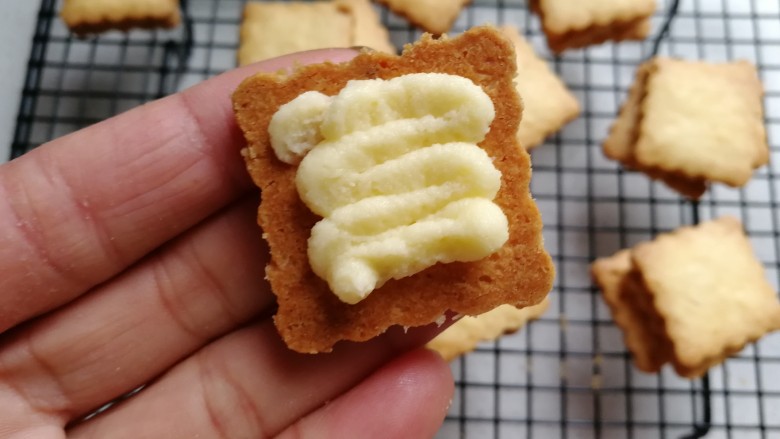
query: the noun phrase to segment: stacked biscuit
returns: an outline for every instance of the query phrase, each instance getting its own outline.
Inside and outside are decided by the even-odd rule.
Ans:
[[[609,40],[617,41],[626,40],[641,40],[646,38],[650,29],[650,17],[655,9],[655,0],[605,0],[591,1],[569,0],[531,0],[530,5],[532,10],[540,16],[544,32],[547,37],[548,45],[554,52],[559,53],[565,50],[599,44]]]
[[[641,243],[630,249],[622,250],[610,257],[598,259],[592,264],[592,274],[612,312],[614,320],[623,332],[626,345],[633,355],[637,368],[647,372],[658,372],[664,364],[671,363],[679,375],[689,378],[701,377],[710,368],[770,331],[780,329],[780,303],[774,290],[765,278],[762,265],[756,258],[739,222],[730,216],[660,235],[650,242]]]
[[[665,183],[689,198],[698,199],[705,191],[710,182],[720,182],[735,187],[742,187],[751,178],[753,170],[768,163],[769,153],[763,119],[762,101],[763,91],[755,66],[745,61],[717,64],[660,58],[652,59],[638,67],[635,81],[615,123],[603,145],[605,155],[620,162],[628,168],[639,170]]]
[[[471,0],[379,0],[377,1],[395,12],[405,17],[411,22],[428,32],[434,34],[443,34],[449,31],[461,11]]]
[[[137,0],[133,1],[119,0],[65,0],[61,12],[61,17],[71,31],[78,35],[83,35],[102,32],[111,29],[127,30],[138,27],[143,28],[172,28],[178,25],[180,21],[179,0]]]

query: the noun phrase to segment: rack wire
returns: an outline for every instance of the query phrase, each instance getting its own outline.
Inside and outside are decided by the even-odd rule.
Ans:
[[[454,26],[454,34],[482,22],[515,24],[554,67],[582,103],[583,115],[532,152],[534,175],[531,186],[545,221],[545,241],[559,271],[547,315],[515,334],[479,346],[476,351],[452,363],[456,384],[455,398],[438,438],[577,438],[590,437],[623,438],[689,437],[780,438],[780,334],[772,334],[746,349],[699,381],[680,380],[668,367],[659,374],[645,374],[634,369],[619,332],[589,278],[588,265],[595,259],[680,226],[730,213],[741,219],[775,289],[780,282],[780,169],[780,3],[769,0],[682,0],[667,33],[662,32],[667,15],[678,2],[661,0],[652,25],[658,40],[603,45],[552,57],[547,49],[537,18],[528,12],[526,0],[475,0],[463,12]],[[715,185],[699,204],[687,203],[676,194],[640,174],[625,171],[602,155],[600,145],[631,83],[636,65],[656,50],[665,55],[717,61],[745,58],[757,64],[766,89],[765,112],[772,159],[742,190]],[[241,13],[245,0],[190,0],[182,4],[186,19],[177,30],[114,32],[83,40],[71,36],[58,18],[58,0],[42,0],[11,152],[12,159],[49,140],[206,79],[234,67]],[[396,46],[416,40],[421,32],[384,8],[378,8]]]

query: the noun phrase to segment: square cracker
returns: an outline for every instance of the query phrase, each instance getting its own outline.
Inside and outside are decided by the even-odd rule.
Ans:
[[[688,197],[699,198],[705,191],[709,181],[717,181],[736,187],[744,185],[750,179],[753,170],[767,163],[769,155],[765,129],[763,124],[762,87],[754,66],[744,61],[721,64],[685,61],[665,58],[654,58],[638,67],[634,83],[616,121],[603,145],[605,155],[662,181]]]
[[[649,294],[637,277],[632,262],[630,249],[624,249],[611,256],[597,259],[591,266],[591,275],[601,291],[604,299],[610,310],[615,323],[623,333],[625,345],[632,354],[636,368],[649,373],[658,372],[671,358],[671,349],[667,340],[663,333],[662,323],[653,310],[649,298]]]
[[[61,17],[71,31],[78,35],[83,35],[102,32],[111,29],[128,30],[132,28],[154,28],[158,27],[172,28],[178,25],[180,21],[179,0],[137,0],[133,1],[121,0],[65,0],[60,13]]]
[[[673,347],[673,363],[678,374],[687,377],[697,377],[727,356],[737,352],[769,331],[780,329],[780,304],[777,294],[765,278],[763,266],[756,258],[739,221],[731,217],[724,217],[692,227],[684,227],[673,232],[660,235],[653,241],[637,245],[632,252],[632,260],[653,300],[653,305],[664,326]]]
[[[660,180],[684,195],[694,199],[701,197],[707,188],[707,181],[701,178],[690,178],[678,172],[669,172],[639,163],[634,156],[634,151],[639,133],[642,111],[642,104],[646,94],[646,85],[648,76],[655,70],[655,63],[647,62],[638,67],[635,79],[621,108],[619,114],[602,146],[605,156],[618,161],[629,169],[634,169],[645,173],[652,178]]]
[[[516,88],[523,102],[523,116],[518,132],[518,140],[524,148],[529,149],[542,143],[547,136],[553,133],[578,116],[580,112],[580,107],[576,99],[557,75],[551,70],[546,62],[537,55],[531,45],[523,38],[514,26],[502,26],[501,30],[513,43],[515,47],[518,72],[516,79]]]
[[[434,39],[427,34],[416,44],[406,46],[402,56],[364,52],[348,63],[306,66],[287,77],[259,74],[245,80],[233,95],[234,111],[248,144],[243,153],[251,176],[263,194],[257,218],[272,253],[266,274],[279,305],[274,321],[284,341],[294,350],[307,353],[330,351],[338,340],[363,341],[382,333],[391,325],[420,326],[434,322],[448,310],[465,315],[477,315],[503,304],[527,306],[539,303],[551,289],[554,270],[551,259],[543,247],[539,211],[529,193],[530,157],[517,143],[516,134],[522,109],[512,81],[516,71],[513,46],[493,27],[476,27],[455,38]],[[294,183],[296,167],[278,161],[269,145],[268,121],[279,107],[306,91],[314,90],[334,96],[352,79],[386,79],[419,72],[436,72],[462,76],[480,85],[493,101],[496,115],[489,132],[479,145],[487,151],[502,174],[502,184],[495,200],[509,220],[509,240],[499,251],[484,259],[468,263],[438,264],[412,276],[387,282],[358,304],[344,304],[329,289],[327,283],[312,273],[307,256],[307,241],[312,227],[319,219],[300,200]]]
[[[477,316],[465,316],[458,320],[428,343],[426,347],[439,353],[446,361],[450,361],[475,349],[480,342],[494,340],[505,334],[517,331],[528,322],[538,318],[549,308],[549,301],[547,298],[538,304],[523,308],[518,308],[511,305],[503,305]]]
[[[244,65],[265,59],[300,51],[336,47],[366,46],[385,53],[397,53],[390,40],[388,31],[381,22],[378,15],[368,0],[335,0],[314,2],[282,2],[248,3],[245,8],[240,34],[240,46],[238,50],[239,65]]]
[[[405,17],[411,22],[424,30],[433,34],[443,34],[449,31],[452,25],[457,18],[461,10],[472,0],[378,0],[379,3],[383,4],[395,12]]]
[[[382,24],[379,16],[374,8],[368,0],[335,0],[338,7],[350,13],[353,19],[353,25],[351,43],[352,46],[364,46],[381,52],[390,53],[396,53],[396,48],[390,41],[389,33],[386,27]]]
[[[653,62],[654,68],[646,80],[646,90],[642,105],[639,130],[634,152],[635,160],[645,166],[683,174],[688,177],[717,181],[736,187],[744,186],[751,177],[753,170],[767,163],[769,155],[762,108],[763,88],[754,65],[745,61],[717,64],[662,58],[656,58]]]
[[[238,61],[240,66],[258,61],[300,51],[338,47],[352,47],[353,22],[350,13],[334,2],[252,2],[245,5],[240,32],[240,45],[238,51]]]
[[[609,40],[619,41],[628,39],[639,40],[646,38],[650,29],[650,17],[656,8],[655,0],[604,0],[592,1],[570,0],[530,0],[530,8],[540,16],[544,32],[547,37],[549,47],[557,54],[565,50],[599,44]]]

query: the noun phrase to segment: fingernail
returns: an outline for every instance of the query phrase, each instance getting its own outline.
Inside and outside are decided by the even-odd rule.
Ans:
[[[375,50],[370,47],[366,46],[351,46],[350,49],[359,52],[367,52],[365,53],[375,52]]]

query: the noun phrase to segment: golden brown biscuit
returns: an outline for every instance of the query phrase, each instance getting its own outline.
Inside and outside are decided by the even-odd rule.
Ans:
[[[265,59],[300,51],[337,47],[363,46],[387,53],[395,53],[397,49],[390,43],[388,31],[380,21],[379,17],[368,0],[336,0],[313,2],[255,2],[246,4],[240,34],[240,45],[238,51],[239,65],[244,65]]]
[[[642,103],[642,116],[634,152],[635,160],[645,166],[681,173],[689,177],[721,182],[734,187],[744,186],[751,177],[753,170],[768,163],[769,153],[763,119],[763,89],[755,66],[745,61],[717,64],[662,58],[655,58],[655,72],[647,78],[646,93]]]
[[[756,258],[739,221],[731,217],[725,217],[694,227],[684,227],[674,232],[660,235],[653,241],[637,245],[632,252],[632,260],[653,300],[653,306],[663,323],[674,350],[672,360],[678,374],[685,377],[696,377],[713,365],[769,332],[780,328],[780,304],[776,293],[765,277],[763,266]]]
[[[476,315],[507,303],[525,307],[539,303],[551,289],[554,269],[550,257],[543,249],[539,211],[528,191],[530,179],[530,156],[517,144],[516,133],[522,109],[512,81],[516,71],[513,46],[493,27],[477,27],[457,37],[434,40],[429,34],[416,44],[406,46],[402,56],[364,52],[348,63],[306,66],[287,77],[259,74],[245,80],[232,96],[236,118],[249,144],[243,152],[250,175],[263,192],[258,220],[271,251],[271,260],[265,273],[278,300],[279,309],[274,321],[282,337],[290,348],[300,352],[311,353],[330,351],[338,340],[366,340],[382,333],[391,325],[416,326],[429,324],[449,310],[459,314]],[[269,142],[268,125],[271,117],[279,107],[306,91],[314,90],[334,96],[352,79],[386,79],[419,72],[436,72],[462,76],[481,86],[494,102],[496,115],[489,132],[479,146],[486,150],[502,173],[502,185],[495,199],[509,220],[509,241],[497,252],[484,260],[468,263],[438,264],[410,277],[389,281],[357,305],[342,303],[311,270],[307,256],[307,241],[312,227],[319,219],[300,200],[294,182],[296,168],[276,159]]]
[[[238,51],[238,65],[244,65],[294,52],[317,49],[353,46],[353,20],[349,12],[334,2],[249,2],[245,7],[240,32],[240,43]]]
[[[518,133],[518,140],[523,148],[530,149],[542,143],[546,137],[562,128],[565,124],[577,117],[581,111],[576,99],[561,80],[549,67],[546,62],[537,55],[531,46],[520,34],[516,28],[511,26],[505,26],[500,29],[514,44],[517,56],[518,74],[515,81],[517,90],[523,102],[523,116]]]
[[[472,0],[376,0],[380,3],[383,4],[395,12],[405,17],[411,22],[424,30],[433,34],[443,34],[449,31],[452,25],[457,18],[461,10]]]
[[[648,372],[657,372],[665,363],[671,363],[680,377],[695,378],[701,376],[710,368],[770,331],[780,329],[780,302],[775,292],[765,278],[762,265],[756,258],[739,222],[730,216],[684,228],[660,235],[653,241],[641,243],[632,249],[622,250],[611,257],[598,259],[592,265],[591,270],[617,325],[623,332],[626,345],[632,353],[638,369]]]
[[[655,0],[601,0],[584,2],[576,0],[530,0],[530,8],[540,16],[549,47],[557,54],[565,50],[599,44],[609,40],[617,41],[626,40],[641,40],[647,37],[650,29],[650,18],[656,8]]]
[[[65,0],[60,13],[61,17],[71,31],[76,34],[83,35],[102,32],[111,29],[128,30],[132,28],[172,28],[177,26],[180,21],[179,0],[137,0],[133,1],[121,0]]]
[[[768,162],[768,149],[763,121],[762,88],[754,67],[745,61],[726,64],[712,64],[659,58],[655,58],[638,67],[635,81],[602,148],[606,156],[619,161],[628,168],[636,169],[662,181],[684,195],[696,200],[704,193],[710,181],[722,182],[737,187],[746,184],[754,170]]]
[[[492,310],[477,316],[465,316],[461,318],[427,344],[426,347],[439,353],[446,361],[450,361],[475,349],[480,342],[494,340],[504,335],[518,330],[528,322],[538,318],[549,308],[549,302],[547,298],[538,304],[523,308],[518,308],[511,305],[502,305]]]

